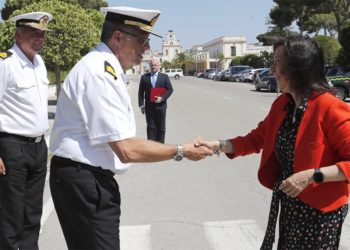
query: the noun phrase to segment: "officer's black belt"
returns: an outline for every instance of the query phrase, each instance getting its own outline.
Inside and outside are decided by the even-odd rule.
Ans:
[[[54,163],[55,167],[74,167],[78,169],[83,169],[88,170],[92,172],[109,175],[110,176],[114,176],[114,174],[113,172],[109,170],[103,169],[101,167],[93,166],[83,163],[71,160],[71,159],[58,156],[54,155],[52,158],[52,163]]]
[[[13,134],[4,132],[0,132],[0,138],[5,138],[14,139],[18,141],[29,143],[37,143],[41,142],[44,138],[44,135],[43,135],[36,137],[28,137],[20,135]]]

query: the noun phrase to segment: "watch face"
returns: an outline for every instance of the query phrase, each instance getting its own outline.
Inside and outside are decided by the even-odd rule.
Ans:
[[[313,177],[313,178],[316,183],[319,183],[323,182],[324,177],[322,172],[318,169],[316,170],[315,171]]]
[[[183,158],[183,156],[181,155],[176,155],[174,159],[176,161],[181,161]]]

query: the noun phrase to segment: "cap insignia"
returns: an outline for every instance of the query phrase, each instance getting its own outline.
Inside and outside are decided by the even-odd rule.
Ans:
[[[154,25],[157,20],[159,16],[159,14],[153,18],[152,19],[150,22],[151,26],[155,26]]]
[[[39,26],[42,28],[47,28],[49,20],[48,16],[46,15],[42,17],[39,19]]]

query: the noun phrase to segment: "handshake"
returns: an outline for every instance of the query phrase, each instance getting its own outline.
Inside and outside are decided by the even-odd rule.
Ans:
[[[183,156],[190,160],[197,161],[206,158],[207,156],[211,156],[215,154],[219,156],[221,152],[226,153],[233,153],[233,146],[231,142],[227,140],[217,140],[211,141],[205,140],[201,138],[197,138],[191,142],[184,144],[183,145]]]

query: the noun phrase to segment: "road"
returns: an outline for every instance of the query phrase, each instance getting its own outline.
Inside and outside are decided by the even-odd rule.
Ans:
[[[148,164],[134,164],[126,174],[116,177],[119,184],[122,197],[121,233],[121,250],[248,250],[259,249],[266,226],[271,196],[271,192],[260,185],[256,179],[260,156],[256,154],[231,160],[222,155],[220,157],[214,156],[199,162],[184,160],[180,162],[171,161]],[[185,143],[198,136],[210,139],[225,139],[245,134],[255,127],[265,116],[276,97],[276,93],[255,92],[253,85],[241,83],[220,82],[189,77],[185,77],[179,80],[172,80],[174,91],[168,102],[166,143]],[[44,212],[42,222],[42,231],[39,242],[41,250],[60,250],[67,249],[51,200],[47,180],[44,197]],[[129,88],[135,110],[138,137],[146,137],[146,129],[145,118],[139,111],[137,103],[137,94],[139,78],[135,77],[130,80]],[[350,249],[350,224],[348,219],[343,230],[341,249]],[[53,116],[54,110],[52,105],[49,110]]]

